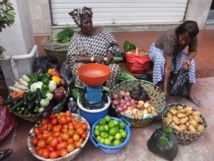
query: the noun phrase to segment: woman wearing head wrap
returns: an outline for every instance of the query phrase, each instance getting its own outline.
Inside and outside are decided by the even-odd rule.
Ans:
[[[197,37],[199,30],[197,23],[194,21],[186,21],[174,29],[168,30],[156,40],[156,42],[152,44],[149,51],[149,55],[150,59],[154,62],[153,83],[159,85],[163,86],[163,91],[165,95],[167,95],[168,79],[169,81],[171,71],[178,71],[181,69],[188,72],[190,88],[187,97],[188,99],[200,107],[200,102],[196,98],[192,96],[191,92],[192,86],[196,81],[195,74],[195,63],[193,58],[196,56],[197,52],[198,39]],[[188,54],[183,51],[188,45]]]
[[[110,59],[110,63],[108,65],[111,69],[111,73],[109,78],[106,82],[106,87],[112,88],[116,84],[121,72],[119,65],[113,62],[113,56],[121,56],[122,52],[116,40],[112,35],[101,28],[97,28],[93,27],[92,19],[93,13],[91,8],[84,7],[81,9],[75,9],[69,13],[69,14],[81,30],[74,34],[72,39],[68,48],[66,63],[66,68],[71,71],[75,80],[75,86],[80,88],[84,88],[85,84],[80,80],[77,71],[78,67],[85,63],[92,63],[90,62],[99,63],[104,63],[103,57],[107,57]]]

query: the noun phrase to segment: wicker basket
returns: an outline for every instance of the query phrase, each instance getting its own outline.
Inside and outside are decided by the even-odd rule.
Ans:
[[[42,119],[42,114],[38,114],[32,115],[31,116],[19,114],[15,112],[13,112],[15,115],[27,121],[35,123]],[[61,112],[66,102],[67,97],[65,97],[62,102],[58,104],[53,108],[53,112],[56,113],[57,113]]]
[[[88,128],[86,132],[87,132],[87,136],[84,141],[79,148],[78,148],[71,152],[66,155],[66,156],[54,159],[46,159],[37,155],[35,151],[35,147],[31,144],[31,139],[34,137],[33,128],[30,130],[29,135],[27,139],[28,148],[30,152],[31,152],[33,156],[40,160],[47,161],[69,161],[73,159],[79,154],[82,149],[86,144],[89,138],[90,134],[90,126],[86,120],[84,118],[77,114],[72,114],[72,115],[75,119],[76,120],[79,122],[83,121],[87,123],[87,126]],[[39,122],[34,126],[40,126],[41,122]]]
[[[164,126],[171,127],[174,131],[174,132],[176,135],[178,139],[180,144],[188,144],[198,139],[203,134],[207,131],[207,128],[208,126],[204,117],[202,115],[201,117],[203,121],[203,123],[202,123],[204,126],[205,127],[203,131],[201,132],[192,132],[182,131],[175,128],[168,123],[165,119],[167,112],[172,108],[176,108],[177,106],[181,106],[186,109],[187,105],[176,103],[172,103],[174,104],[168,104],[167,106],[162,113],[162,123]],[[192,108],[194,112],[195,110],[196,112],[196,109]]]
[[[143,80],[127,80],[120,83],[113,87],[112,92],[113,93],[118,93],[119,95],[119,91],[122,90],[127,92],[131,91],[135,86],[137,88],[139,84],[146,90],[151,100],[150,100],[153,107],[156,108],[157,112],[160,113],[162,112],[166,105],[165,96],[160,89],[156,86],[155,86],[150,82]],[[112,105],[115,110],[118,117],[123,117],[128,120],[131,124],[132,127],[143,127],[149,125],[158,114],[157,115],[149,116],[148,116],[145,118],[139,119],[141,118],[134,118],[133,116],[129,115],[123,114],[114,107],[114,105]]]
[[[60,64],[61,66],[63,62],[65,62],[67,54],[67,50],[65,51],[55,51],[44,49],[47,56],[52,56],[57,58],[59,66]]]

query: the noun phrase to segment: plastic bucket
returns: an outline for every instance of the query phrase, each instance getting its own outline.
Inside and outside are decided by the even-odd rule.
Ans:
[[[103,108],[99,109],[92,109],[94,110],[84,108],[80,102],[79,103],[79,98],[78,96],[77,103],[77,104],[79,108],[79,114],[83,117],[89,122],[91,128],[93,124],[98,120],[104,117],[108,114],[108,108],[110,105],[110,98],[108,95],[108,101],[104,106]]]
[[[123,118],[119,118],[111,117],[111,119],[118,120],[120,122],[122,121],[126,123],[125,131],[127,132],[127,136],[125,140],[120,144],[116,146],[108,146],[101,143],[96,139],[94,132],[95,127],[97,124],[99,120],[97,121],[93,124],[91,133],[90,138],[91,142],[95,145],[93,146],[100,148],[103,153],[108,154],[114,154],[118,152],[129,142],[131,135],[130,127],[131,125],[127,120]]]

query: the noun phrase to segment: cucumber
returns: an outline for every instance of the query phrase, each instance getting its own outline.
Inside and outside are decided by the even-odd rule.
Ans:
[[[15,106],[13,106],[9,109],[12,111],[17,110],[15,109],[23,105],[24,101],[22,98],[20,101],[15,101],[17,102],[13,105]]]
[[[37,96],[37,92],[35,91],[31,93],[33,94],[30,96],[30,101],[34,102]]]
[[[23,97],[24,101],[24,105],[27,105],[27,102],[28,92],[25,92]]]

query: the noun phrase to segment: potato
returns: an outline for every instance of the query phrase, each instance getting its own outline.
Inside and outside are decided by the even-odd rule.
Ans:
[[[192,111],[192,107],[188,106],[185,108],[184,107],[185,111],[190,111],[188,110]]]
[[[189,125],[188,128],[190,132],[197,132],[195,128],[191,125]]]
[[[177,125],[179,125],[179,123],[180,123],[178,118],[175,116],[172,117],[173,122]]]
[[[187,112],[185,111],[187,110],[183,109],[178,112],[184,114]]]
[[[182,124],[179,125],[179,130],[184,131],[187,129],[186,125]]]
[[[180,127],[175,124],[174,124],[171,126],[178,130],[181,130],[178,128]]]
[[[177,110],[179,111],[184,109],[183,108],[182,106],[177,106]]]
[[[193,126],[195,129],[198,123],[196,122],[198,121],[196,121],[193,119],[192,118],[189,122],[189,124]]]
[[[173,118],[165,118],[165,121],[170,124],[171,124],[173,120],[171,119]]]
[[[201,117],[197,115],[193,115],[193,119],[196,121],[198,122],[196,123],[202,123],[203,122]]]
[[[205,127],[204,126],[204,125],[199,124],[196,126],[196,130],[199,132],[203,131]]]
[[[187,117],[180,119],[180,124],[184,124],[190,119]]]
[[[178,113],[177,116],[178,118],[182,118],[186,117],[186,115],[181,113]]]
[[[175,115],[179,112],[174,108],[172,108],[169,110],[172,115]]]
[[[173,117],[171,113],[169,111],[166,115],[167,118],[172,118]]]
[[[194,111],[188,110],[187,112],[186,110],[186,114],[185,112],[186,116],[188,116],[192,115],[192,113]]]
[[[192,114],[192,115],[196,115],[201,116],[201,112],[197,111],[193,111]]]
[[[138,108],[142,108],[143,106],[144,105],[139,103],[135,106]]]

